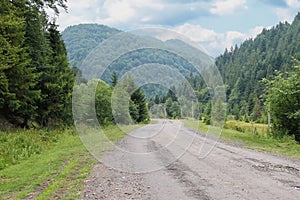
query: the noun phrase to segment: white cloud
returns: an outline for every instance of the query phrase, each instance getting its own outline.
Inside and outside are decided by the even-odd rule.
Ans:
[[[246,0],[222,0],[200,1],[186,1],[148,0],[69,0],[68,5],[69,14],[62,11],[57,23],[60,24],[61,30],[68,26],[83,23],[96,23],[103,24],[118,28],[122,30],[127,30],[140,27],[146,27],[150,25],[161,25],[161,27],[167,26],[173,30],[188,36],[192,40],[196,41],[206,48],[211,54],[215,55],[223,52],[225,48],[229,48],[233,45],[242,41],[250,37],[254,37],[261,31],[263,27],[259,26],[252,29],[240,32],[232,30],[227,32],[219,33],[211,29],[204,28],[203,26],[190,24],[190,22],[196,23],[201,17],[209,19],[212,13],[215,15],[223,15],[232,14],[247,9],[247,4]],[[300,0],[285,0],[289,8],[276,8],[278,14],[281,18],[286,19],[290,16],[294,17],[295,13],[300,7]]]
[[[287,7],[285,8],[278,8],[276,9],[276,13],[280,21],[283,21],[292,22],[292,21],[297,13],[300,9],[300,1],[298,0],[285,0],[286,2]]]
[[[103,24],[113,25],[121,23],[128,23],[132,22],[136,23],[140,21],[143,22],[147,22],[151,20],[153,18],[150,16],[145,16],[144,13],[144,9],[147,8],[147,10],[158,11],[159,11],[165,8],[164,4],[156,2],[152,0],[142,0],[144,1],[136,0],[105,0],[103,6],[103,10],[107,15],[104,17],[99,17],[98,20],[99,23],[105,23]]]
[[[172,30],[184,35],[187,37],[191,40],[200,44],[213,56],[216,56],[223,52],[224,52],[225,48],[230,49],[230,47],[240,43],[249,38],[253,38],[262,31],[263,27],[259,26],[251,29],[246,33],[242,33],[237,31],[229,31],[225,33],[218,33],[213,30],[204,28],[198,25],[194,25],[186,23],[186,24],[181,25],[174,28]]]
[[[267,27],[257,26],[249,30],[249,32],[248,36],[254,38],[260,33],[261,33],[264,28],[269,29],[273,26]]]
[[[75,25],[81,23],[96,23],[95,21],[96,17],[99,12],[99,6],[100,8],[99,0],[71,0],[70,2],[69,0],[67,4],[68,8],[68,12],[67,13],[63,10],[61,8],[59,17],[56,22],[60,25],[60,30],[62,30],[68,26],[73,25]]]
[[[300,1],[298,0],[286,0],[286,4],[290,7],[300,8]]]
[[[233,14],[239,11],[244,10],[248,8],[246,4],[246,0],[216,0],[218,1],[213,2],[212,7],[210,10],[211,13],[214,14],[222,16],[225,15],[229,14]]]
[[[216,40],[218,36],[218,34],[212,30],[203,28],[199,25],[194,25],[186,23],[185,24],[175,27],[173,30],[177,32],[187,36],[192,40],[199,42],[207,42]]]
[[[63,30],[68,25],[83,23],[99,23],[120,28],[127,28],[138,27],[141,25],[147,25],[151,24],[172,26],[176,24],[180,24],[193,19],[196,19],[202,16],[209,14],[209,7],[210,3],[205,1],[189,2],[174,2],[163,0],[87,0],[72,0],[67,3],[69,12],[67,13],[62,12],[58,20],[58,22]]]
[[[72,1],[68,1],[68,7],[71,9],[77,10],[80,9],[88,9],[94,7],[96,4],[97,6],[98,0],[74,0]]]
[[[132,6],[131,2],[127,2],[124,0],[106,0],[103,5],[104,10],[107,12],[108,16],[107,18],[103,20],[104,22],[107,21],[106,23],[111,24],[118,22],[124,22],[129,20],[133,18],[136,14],[134,9]]]

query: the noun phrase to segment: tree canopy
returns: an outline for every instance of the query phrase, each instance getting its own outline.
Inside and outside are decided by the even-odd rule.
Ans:
[[[226,86],[228,102],[228,113],[234,115],[238,119],[248,119],[256,121],[266,122],[266,111],[263,105],[263,100],[261,96],[264,92],[264,86],[261,81],[264,78],[271,79],[274,75],[274,71],[276,70],[284,72],[293,71],[292,64],[292,58],[300,59],[300,12],[291,24],[281,22],[277,25],[269,29],[264,29],[256,38],[247,40],[239,46],[232,47],[230,50],[226,50],[223,54],[216,58],[216,64],[220,71]]]
[[[52,9],[58,14],[58,8],[62,7],[66,10],[65,0],[45,0],[41,1],[17,0],[4,0],[0,2],[0,68],[0,115],[8,120],[13,124],[25,127],[32,126],[33,122],[37,122],[41,125],[45,125],[62,121],[71,123],[70,116],[70,97],[73,79],[73,74],[70,69],[67,58],[65,47],[54,21],[51,21],[45,11],[48,8]]]
[[[286,135],[294,135],[296,140],[300,142],[300,67],[298,61],[298,66],[295,66],[292,72],[285,73],[277,71],[276,76],[270,80],[264,79],[266,85],[267,101],[267,106],[269,107],[273,123],[273,132],[274,136],[279,137]]]

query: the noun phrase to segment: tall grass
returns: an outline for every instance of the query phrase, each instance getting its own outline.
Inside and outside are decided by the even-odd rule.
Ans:
[[[262,151],[270,152],[281,155],[288,156],[296,158],[300,158],[300,145],[295,141],[293,137],[288,136],[281,138],[273,138],[268,132],[267,125],[265,124],[249,123],[231,120],[226,122],[220,136],[224,140],[229,142],[233,141],[241,143],[241,145],[247,148]],[[186,119],[184,122],[185,126],[201,132],[206,133],[209,126],[200,121],[196,120]]]
[[[3,149],[7,152],[1,154],[2,165],[5,169],[0,170],[0,199],[78,199],[84,186],[83,182],[87,180],[87,177],[92,169],[96,161],[90,154],[82,142],[75,129],[71,128],[62,130],[19,130],[12,132],[1,132],[1,153]],[[138,126],[128,126],[120,128],[116,126],[109,126],[103,130],[108,139],[114,142],[122,138],[126,135],[122,130],[130,131]],[[103,152],[106,150],[105,145],[99,144],[99,151]],[[99,131],[94,134],[99,136]]]
[[[63,130],[27,130],[19,129],[17,130],[11,130],[7,132],[0,132],[0,170],[1,170],[10,166],[17,164],[23,160],[25,160],[34,155],[39,154],[50,146],[56,143],[63,135],[68,134],[72,134],[73,130],[69,129]]]
[[[240,121],[233,120],[229,120],[228,122],[227,120],[224,126],[225,129],[229,129],[234,130],[245,133],[260,134],[258,135],[267,136],[268,134],[268,125],[264,124],[253,123],[249,123]]]

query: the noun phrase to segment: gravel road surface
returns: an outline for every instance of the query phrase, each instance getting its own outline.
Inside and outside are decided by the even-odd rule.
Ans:
[[[206,139],[204,135],[198,134],[184,127],[182,122],[174,120],[160,120],[158,124],[151,124],[135,130],[128,134],[113,150],[106,152],[100,163],[96,165],[85,185],[82,199],[149,199],[158,200],[201,199],[205,200],[214,199],[252,199],[260,199],[265,200],[269,199],[300,200],[300,160],[282,157],[243,148],[235,145],[218,142],[206,157],[202,156],[203,150],[207,151],[214,145],[215,141],[210,139]]]

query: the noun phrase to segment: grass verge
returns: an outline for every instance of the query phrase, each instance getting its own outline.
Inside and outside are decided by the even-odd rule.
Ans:
[[[282,139],[277,139],[270,137],[266,134],[265,125],[233,121],[228,121],[225,125],[222,131],[220,138],[228,142],[238,142],[243,144],[243,147],[260,151],[269,152],[280,155],[287,156],[294,158],[300,158],[300,145],[290,137],[286,137]],[[186,127],[205,133],[207,132],[209,126],[197,120],[185,119],[183,121]],[[238,127],[239,131],[234,129],[234,127]]]
[[[0,199],[77,199],[80,195],[87,177],[96,161],[89,153],[84,146],[79,136],[76,134],[75,129],[69,129],[59,133],[59,137],[45,148],[27,158],[22,159],[19,163],[9,166],[0,171]],[[116,126],[110,126],[105,129],[105,133],[112,142],[122,138],[126,135]],[[122,129],[129,131],[137,127],[136,125]],[[32,143],[40,140],[32,139]],[[104,147],[102,151],[106,151]],[[8,136],[11,137],[18,137],[16,136]]]

